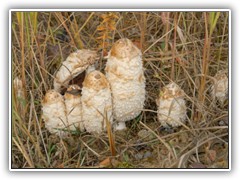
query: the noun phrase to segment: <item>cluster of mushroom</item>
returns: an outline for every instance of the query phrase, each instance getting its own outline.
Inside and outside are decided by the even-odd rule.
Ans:
[[[54,89],[47,92],[42,102],[43,119],[44,119],[46,128],[52,133],[65,134],[72,130],[79,129],[83,131],[85,130],[90,133],[100,134],[106,130],[107,120],[112,126],[114,118],[115,122],[115,129],[120,130],[125,128],[125,121],[133,119],[139,115],[143,109],[145,98],[145,81],[141,55],[141,51],[128,39],[123,38],[117,41],[113,46],[109,53],[105,71],[106,76],[99,71],[92,69],[93,65],[97,58],[95,51],[85,50],[79,50],[69,55],[67,59],[63,63],[60,69],[56,74],[54,82]],[[77,85],[69,85],[69,82],[75,77],[82,73],[87,70],[87,74],[83,82],[83,87],[81,88]],[[62,87],[69,87],[63,96],[60,93]]]
[[[69,55],[67,59],[63,63],[56,75],[54,82],[54,89],[47,92],[42,102],[43,120],[44,118],[46,128],[52,133],[65,134],[70,131],[78,128],[81,132],[85,130],[90,133],[100,134],[106,130],[107,124],[114,125],[115,130],[121,130],[126,128],[125,122],[136,118],[142,111],[144,107],[145,96],[146,92],[145,87],[145,79],[141,51],[128,39],[124,38],[117,41],[112,47],[108,55],[105,71],[105,75],[99,71],[95,70],[93,66],[97,58],[96,52],[88,50],[79,50]],[[173,82],[163,87],[156,101],[158,109],[157,113],[159,122],[164,126],[169,126],[176,127],[182,125],[186,120],[186,113],[187,109],[184,97],[184,91],[175,83]],[[225,99],[228,87],[228,80],[227,75],[221,72],[214,77],[215,80],[212,86],[212,96],[221,102]],[[86,71],[87,73],[81,88],[77,85],[69,85],[70,80]],[[60,94],[62,87],[68,87],[64,95]]]
[[[176,83],[172,82],[164,87],[163,88],[160,92],[158,99],[156,101],[158,108],[158,119],[160,123],[161,121],[162,126],[167,127],[170,125],[172,127],[177,127],[182,125],[186,122],[187,114],[186,116],[187,110],[186,103],[184,99],[184,92]],[[213,83],[211,87],[211,94],[213,99],[218,101],[222,104],[223,104],[226,98],[227,93],[228,89],[228,78],[225,71],[219,71],[213,78]]]

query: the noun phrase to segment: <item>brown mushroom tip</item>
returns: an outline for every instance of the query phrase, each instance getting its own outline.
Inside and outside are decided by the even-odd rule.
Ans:
[[[118,59],[121,59],[129,57],[129,59],[131,59],[136,56],[141,55],[141,51],[132,43],[132,41],[126,38],[122,38],[115,42],[111,49],[110,54],[110,56],[112,56]]]
[[[56,91],[52,89],[53,90],[48,90],[45,95],[43,99],[42,104],[48,104],[46,103],[52,104],[58,101],[63,98],[61,94]]]
[[[93,70],[95,71],[90,72],[86,77],[83,83],[83,86],[91,89],[98,90],[96,91],[106,88],[110,87],[109,86],[108,82],[104,74],[99,71]]]
[[[183,97],[184,95],[184,91],[175,83],[173,82],[169,84],[162,88],[164,89],[160,92],[160,98],[165,99],[167,99],[171,97]]]

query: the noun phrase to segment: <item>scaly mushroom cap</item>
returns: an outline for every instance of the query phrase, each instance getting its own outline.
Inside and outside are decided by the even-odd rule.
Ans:
[[[86,88],[93,89],[97,91],[98,91],[105,88],[109,88],[109,84],[105,76],[105,75],[98,71],[94,70],[90,72],[85,79],[83,83],[83,86]]]
[[[167,85],[164,88],[163,86],[163,90],[160,93],[161,99],[166,99],[173,98],[182,97],[184,96],[184,92],[177,84],[173,82],[174,83],[171,83]]]
[[[81,88],[77,85],[70,85],[66,92],[65,93],[64,97],[65,99],[66,110],[66,114],[68,122],[69,129],[73,131],[77,129],[76,128],[80,129],[80,131],[84,131],[84,128],[82,120],[82,114],[81,95]]]
[[[215,75],[214,80],[214,84],[213,84],[211,89],[212,89],[212,96],[215,100],[216,97],[223,105],[224,100],[225,102],[227,92],[228,90],[228,78],[226,74],[226,71],[220,71]]]
[[[55,104],[56,102],[63,101],[63,99],[62,95],[57,92],[54,90],[48,90],[43,99],[42,104],[45,105]]]
[[[63,132],[62,130],[66,128],[67,124],[66,111],[64,101],[64,99],[61,94],[60,94],[54,90],[49,90],[44,97],[42,102],[42,106],[43,118],[45,122],[45,127],[52,133],[56,133],[61,136],[65,134],[64,130]]]
[[[124,39],[121,39],[114,43],[114,44],[111,49],[110,54],[110,56],[112,56],[118,59],[122,59],[127,58],[131,59],[137,56],[141,55],[141,51],[128,39],[126,38],[122,38]]]
[[[175,127],[182,125],[185,122],[186,118],[186,109],[185,100],[183,99],[184,95],[183,91],[177,84],[173,82],[162,88],[164,89],[160,92],[160,93],[159,97],[156,102],[157,102],[158,110],[158,118],[159,122],[164,126],[172,125],[170,126]]]
[[[86,50],[88,49],[83,49],[81,50],[77,50],[76,52],[72,53],[67,57],[66,61],[63,62],[62,65],[59,70],[56,74],[56,76],[54,80],[54,89],[60,92],[62,86],[65,87],[67,87],[69,83],[70,80],[77,76],[88,68],[88,66],[93,65],[97,58],[97,54],[96,51]]]
[[[106,78],[101,72],[97,71],[91,71],[86,77],[83,83],[82,94],[82,104],[83,116],[82,116],[85,129],[86,129],[89,133],[100,134],[105,131],[106,131],[106,122],[109,121],[111,125],[113,119],[112,118],[112,105],[111,92],[110,87]]]
[[[126,121],[133,119],[138,116],[141,112],[143,108],[145,99],[145,80],[143,66],[142,62],[141,51],[128,39],[124,38],[119,40],[115,43],[110,51],[108,59],[105,70],[107,78],[110,84],[112,92],[113,99],[113,103],[114,111],[113,110],[114,118],[120,124]],[[122,127],[116,127],[117,130],[124,128],[124,123]]]

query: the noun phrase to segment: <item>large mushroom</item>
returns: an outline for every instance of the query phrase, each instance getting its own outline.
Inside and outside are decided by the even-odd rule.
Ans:
[[[88,67],[94,64],[97,58],[97,54],[96,51],[92,51],[87,49],[81,49],[83,50],[78,50],[75,52],[71,53],[63,63],[59,70],[56,74],[54,81],[54,89],[59,92],[61,92],[62,87],[68,87],[69,82],[74,78],[85,71]]]
[[[158,107],[158,119],[164,127],[168,127],[168,125],[175,127],[181,126],[185,122],[186,118],[186,107],[184,98],[184,94],[183,90],[175,83],[173,82],[163,87],[163,91],[160,91],[159,97],[156,102]]]
[[[113,100],[113,111],[114,119],[117,121],[116,130],[121,130],[126,128],[125,122],[133,119],[137,117],[141,112],[143,110],[145,98],[145,80],[142,59],[142,53],[128,38],[124,38],[117,41],[112,47],[109,53],[107,62],[105,70],[107,78],[110,84],[112,92]]]
[[[83,83],[82,94],[82,112],[83,110],[82,118],[84,125],[85,128],[87,132],[95,134],[100,134],[105,131],[106,131],[107,121],[111,125],[113,120],[112,113],[112,105],[111,92],[109,84],[104,74],[103,74],[99,71],[94,70],[96,71],[92,71],[87,74]]]

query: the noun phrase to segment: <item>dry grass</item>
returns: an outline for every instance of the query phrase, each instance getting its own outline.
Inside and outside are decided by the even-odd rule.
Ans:
[[[115,12],[111,14],[99,12],[12,12],[12,79],[19,77],[22,81],[23,97],[16,97],[16,93],[19,89],[12,89],[12,168],[96,168],[100,167],[115,168],[196,168],[204,167],[211,168],[228,168],[228,100],[220,104],[210,96],[209,90],[212,83],[212,77],[220,70],[228,70],[228,53],[229,47],[228,12]],[[98,50],[100,57],[98,70],[103,71],[106,61],[104,57],[113,43],[121,37],[126,37],[130,39],[142,50],[145,71],[147,96],[144,111],[139,117],[127,123],[128,131],[121,133],[111,134],[110,141],[107,134],[97,137],[85,132],[73,132],[68,138],[62,139],[50,134],[45,128],[41,115],[41,101],[46,91],[53,88],[53,76],[60,66],[62,61],[72,52],[80,48],[88,48]],[[185,91],[188,110],[188,119],[186,125],[173,129],[164,129],[157,120],[156,106],[155,101],[161,88],[173,80]],[[146,130],[150,136],[143,138],[138,136],[139,130]],[[116,149],[116,157],[112,155],[114,145]],[[114,17],[106,20],[108,15]],[[104,27],[108,27],[104,33]]]

